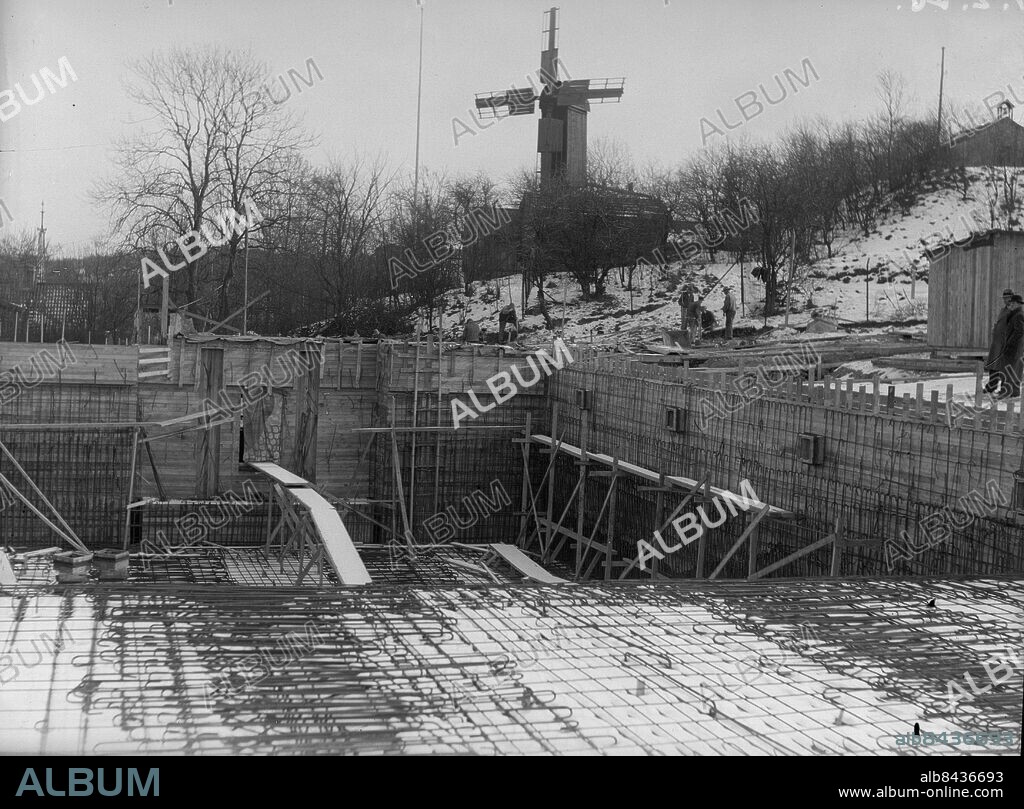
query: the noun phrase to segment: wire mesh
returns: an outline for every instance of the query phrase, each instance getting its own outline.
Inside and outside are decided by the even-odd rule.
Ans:
[[[1020,580],[994,579],[967,581],[781,581],[762,583],[587,584],[575,587],[386,586],[332,591],[205,586],[20,588],[0,592],[0,612],[11,617],[0,645],[0,753],[504,753],[865,754],[993,752],[1019,754],[1019,746],[897,748],[895,736],[912,732],[915,721],[926,731],[1019,732],[1022,687],[1019,663],[1013,676],[952,709],[946,704],[947,683],[980,670],[996,649],[1021,649],[1023,600]]]

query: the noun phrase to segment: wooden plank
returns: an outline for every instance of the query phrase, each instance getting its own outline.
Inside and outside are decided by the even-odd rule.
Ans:
[[[0,547],[0,586],[13,586],[17,584],[17,578],[10,563],[5,551]]]
[[[761,520],[768,514],[769,507],[765,506],[757,512],[751,521],[708,578],[714,580],[727,563],[747,539],[756,529]]]
[[[332,506],[317,492],[308,488],[287,488],[285,493],[305,508],[323,548],[325,556],[342,584],[348,586],[369,584],[371,579],[337,510]]]
[[[267,462],[254,462],[247,465],[259,473],[267,477],[274,482],[287,488],[302,487],[308,487],[310,482],[275,463]]]
[[[500,557],[527,578],[545,584],[570,584],[567,580],[553,575],[531,559],[524,553],[513,545],[501,543],[493,543],[488,546]]]
[[[663,479],[659,473],[625,461],[618,461],[618,467],[622,472],[636,476],[657,484]],[[728,497],[738,504],[742,503],[748,506],[766,505],[752,501],[723,488],[708,486],[708,491],[715,496]],[[665,475],[664,480],[686,490],[693,490],[701,484],[697,480],[675,475]],[[587,452],[588,461],[596,462],[609,467],[613,466],[615,460],[610,456],[600,453]],[[580,448],[564,443],[559,447],[559,451],[564,452],[578,459],[583,459]],[[780,518],[791,518],[795,516],[793,512],[770,505],[770,516]],[[547,435],[532,435],[531,440],[546,447],[552,447],[555,442]]]
[[[836,534],[831,534],[811,544],[760,570],[753,575],[748,577],[748,580],[756,580],[774,571],[795,560],[811,553],[820,548],[825,546],[836,539]]]

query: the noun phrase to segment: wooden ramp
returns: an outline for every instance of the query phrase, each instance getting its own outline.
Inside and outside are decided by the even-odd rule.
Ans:
[[[657,472],[634,464],[618,460],[604,453],[586,452],[586,461],[617,469],[621,473],[626,473],[656,484],[669,484],[685,490],[704,489],[709,495],[726,498],[749,507],[766,507],[768,517],[776,518],[791,519],[796,515],[788,510],[751,500],[740,494],[724,489],[709,485],[705,482],[678,475],[662,475]],[[564,453],[578,460],[582,460],[584,453],[580,448],[553,439],[549,436],[535,434],[530,437],[533,442],[550,449]]]
[[[371,582],[370,576],[337,510],[320,494],[311,487],[308,481],[273,463],[250,463],[249,466],[271,480],[272,502],[276,493],[276,505],[281,509],[281,520],[273,530],[268,523],[267,549],[268,553],[273,539],[284,530],[291,529],[292,536],[281,542],[282,557],[286,549],[297,546],[301,558],[308,538],[311,542],[313,559],[306,568],[300,569],[299,583],[313,566],[323,560],[328,561],[342,585],[363,585]]]
[[[489,546],[492,552],[485,560],[499,557],[527,578],[545,584],[565,584],[570,582],[552,574],[531,559],[519,549],[510,544],[494,543]]]

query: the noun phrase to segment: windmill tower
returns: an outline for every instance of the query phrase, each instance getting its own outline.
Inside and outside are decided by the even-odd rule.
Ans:
[[[507,115],[532,115],[539,104],[541,116],[538,125],[539,172],[542,184],[560,176],[571,183],[581,184],[586,181],[587,121],[591,103],[618,103],[623,94],[624,78],[604,79],[560,79],[557,40],[557,7],[546,12],[546,49],[542,50],[539,76],[542,87],[516,88],[488,93],[477,94],[475,103],[481,117],[503,117]],[[508,107],[507,113],[499,114],[499,109]]]

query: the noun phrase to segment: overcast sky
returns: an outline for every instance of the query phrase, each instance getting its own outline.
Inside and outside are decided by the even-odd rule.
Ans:
[[[143,115],[124,95],[125,59],[177,45],[215,44],[251,52],[266,63],[275,77],[293,68],[307,76],[306,61],[312,57],[324,78],[287,100],[321,141],[307,156],[316,164],[354,152],[385,154],[394,166],[411,172],[414,160],[419,8],[409,0],[0,0],[0,100],[19,81],[32,98],[32,75],[66,57],[79,79],[30,106],[0,107],[9,119],[0,123],[0,198],[15,220],[12,224],[0,207],[0,224],[13,230],[37,227],[40,200],[46,200],[48,238],[70,252],[82,251],[108,230],[107,212],[91,207],[87,194],[94,181],[110,172],[109,148],[114,138],[136,126]],[[938,94],[940,47],[946,46],[946,98],[981,110],[981,99],[999,90],[1024,100],[1024,13],[1016,0],[948,2],[949,9],[911,0],[560,0],[560,57],[572,78],[626,77],[624,99],[619,105],[594,105],[589,122],[589,138],[607,138],[625,143],[638,163],[676,164],[702,147],[701,117],[721,125],[716,110],[732,125],[741,120],[735,98],[763,84],[774,100],[780,95],[773,78],[788,69],[803,77],[806,58],[819,76],[729,135],[766,140],[801,119],[823,115],[837,120],[858,119],[877,111],[876,74],[886,67],[903,74],[919,110],[934,109]],[[540,65],[542,14],[552,0],[426,0],[421,162],[424,166],[453,175],[484,169],[498,178],[535,163],[536,117],[514,117],[454,143],[452,118],[468,121],[475,93],[519,84]],[[285,95],[279,84],[270,88],[277,98]]]

